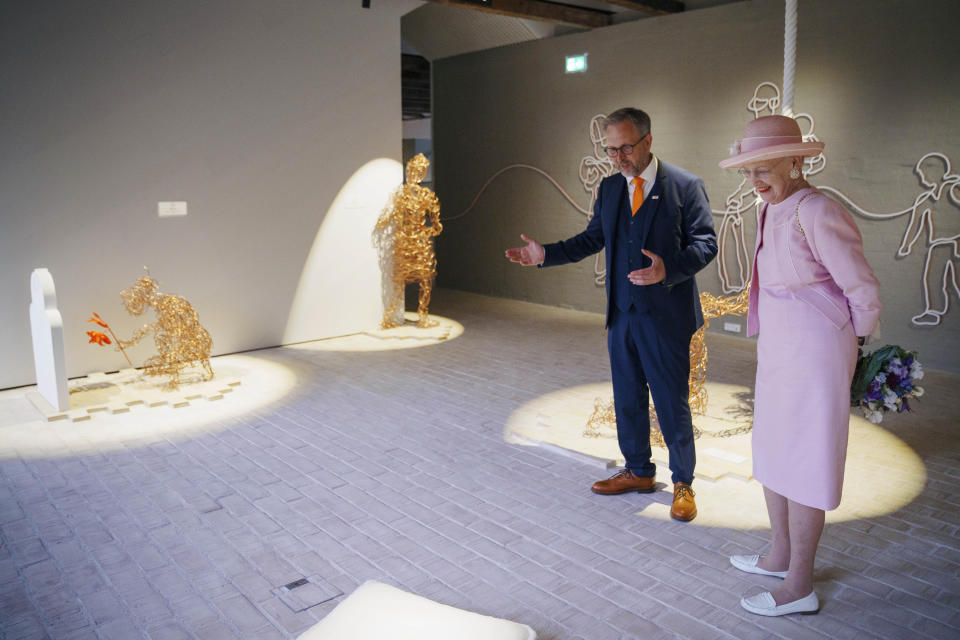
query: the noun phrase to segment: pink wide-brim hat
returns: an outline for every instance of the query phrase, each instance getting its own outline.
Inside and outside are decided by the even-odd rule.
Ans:
[[[735,142],[731,149],[732,155],[719,163],[720,168],[740,167],[752,162],[784,157],[807,157],[819,155],[825,147],[824,142],[814,141],[803,141],[800,128],[795,119],[780,115],[773,115],[758,118],[748,123],[742,139]]]

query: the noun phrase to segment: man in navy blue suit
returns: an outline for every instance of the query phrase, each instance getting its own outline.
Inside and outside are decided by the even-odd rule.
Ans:
[[[607,328],[619,446],[626,462],[624,470],[593,485],[593,492],[606,495],[655,491],[655,466],[651,459],[648,401],[652,396],[669,457],[674,489],[671,517],[685,522],[693,519],[697,512],[692,485],[696,458],[689,401],[689,343],[694,332],[704,323],[694,276],[716,256],[717,245],[709,203],[702,179],[682,169],[660,161],[651,153],[652,139],[649,115],[638,109],[623,107],[605,118],[606,153],[619,164],[620,172],[601,181],[592,218],[583,232],[566,240],[544,246],[522,234],[526,246],[507,250],[506,257],[525,266],[538,265],[543,267],[572,263],[606,249]]]

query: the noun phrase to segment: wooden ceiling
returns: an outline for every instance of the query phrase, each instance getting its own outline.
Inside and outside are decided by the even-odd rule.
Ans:
[[[641,17],[665,15],[685,11],[685,3],[677,0],[567,0],[563,2],[547,0],[425,0],[430,3],[449,7],[480,12],[556,25],[560,28],[591,29],[612,25],[618,12],[621,19],[626,15]],[[402,57],[402,108],[404,120],[427,118],[431,115],[430,61],[423,56],[406,53]],[[705,1],[714,3],[718,0],[692,0],[693,6]]]
[[[677,0],[610,0],[577,4],[577,0],[562,3],[548,0],[426,0],[438,4],[458,7],[512,17],[529,19],[582,28],[597,28],[612,24],[613,11],[598,8],[606,4],[647,13],[651,15],[662,15],[684,11],[684,3]]]

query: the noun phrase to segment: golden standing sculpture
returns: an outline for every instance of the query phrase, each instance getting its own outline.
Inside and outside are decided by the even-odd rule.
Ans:
[[[143,369],[146,374],[154,376],[161,375],[170,376],[166,388],[177,389],[180,381],[180,372],[193,364],[203,367],[205,380],[212,379],[214,374],[209,360],[212,343],[211,335],[200,323],[197,313],[189,302],[181,296],[160,293],[158,282],[150,276],[140,277],[130,288],[121,291],[123,306],[131,315],[141,316],[147,308],[154,308],[158,321],[146,325],[136,331],[130,340],[116,341],[124,346],[132,346],[152,332],[158,353],[145,362]]]
[[[406,165],[406,184],[401,185],[394,193],[390,204],[377,221],[375,232],[381,252],[392,256],[392,291],[387,302],[381,326],[385,328],[397,327],[396,313],[403,300],[404,287],[408,283],[419,283],[418,327],[424,328],[438,324],[428,318],[428,307],[437,264],[432,240],[442,232],[442,226],[439,219],[439,200],[430,189],[419,185],[425,177],[430,161],[421,153],[413,157]]]

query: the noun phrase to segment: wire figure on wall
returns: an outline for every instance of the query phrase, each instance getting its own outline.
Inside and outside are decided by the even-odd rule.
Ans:
[[[960,286],[957,273],[960,256],[960,181],[960,175],[952,173],[950,157],[940,152],[930,152],[921,157],[913,168],[923,190],[915,199],[913,206],[891,213],[879,213],[866,210],[837,188],[818,184],[819,189],[828,193],[855,214],[872,220],[884,220],[906,215],[910,216],[896,255],[899,259],[910,255],[921,237],[925,238],[926,248],[921,283],[924,308],[910,319],[913,325],[937,326],[948,311],[951,294],[960,300]],[[736,293],[746,289],[750,272],[749,245],[744,233],[743,213],[753,208],[758,215],[761,201],[754,190],[742,179],[738,187],[725,198],[725,210],[712,212],[721,216],[717,234],[719,247],[717,265],[723,293]],[[757,86],[746,107],[755,117],[776,114],[781,102],[778,86],[771,82],[763,82]],[[824,171],[827,161],[822,153],[804,160],[804,175],[808,178]],[[793,115],[806,129],[803,141],[817,141],[814,117],[806,112]]]
[[[752,247],[746,239],[743,214],[752,209],[757,217],[763,202],[746,179],[741,179],[736,189],[726,196],[724,210],[713,210],[713,213],[722,216],[717,231],[719,251],[716,261],[722,292],[728,294],[739,293],[747,288],[751,266],[750,258]],[[767,81],[758,84],[746,105],[747,110],[753,113],[754,118],[778,114],[781,104],[780,90],[775,83]],[[825,156],[821,153],[804,159],[804,175],[808,177],[821,172],[826,164]],[[802,126],[806,125],[807,131],[803,136],[803,141],[819,141],[814,132],[815,122],[811,114],[801,113],[793,116]]]
[[[584,190],[590,193],[591,197],[587,215],[588,221],[593,215],[593,206],[595,202],[600,184],[604,178],[614,174],[617,170],[617,165],[608,155],[604,149],[607,145],[603,123],[606,117],[604,114],[596,114],[589,123],[589,132],[593,150],[593,156],[585,156],[581,159],[579,167],[579,177]],[[597,286],[604,286],[606,273],[604,257],[602,252],[595,255],[594,274],[594,281]]]
[[[949,309],[950,296],[960,299],[960,280],[957,275],[960,252],[960,175],[952,172],[950,158],[942,152],[930,152],[921,157],[914,169],[923,190],[916,198],[913,206],[891,213],[878,213],[865,210],[837,188],[818,184],[820,190],[828,193],[857,215],[870,219],[881,220],[911,214],[896,256],[902,258],[910,255],[920,238],[925,238],[926,252],[921,280],[924,308],[910,319],[913,325],[939,325]],[[751,270],[752,238],[747,238],[744,214],[752,210],[757,217],[762,202],[752,187],[743,179],[724,199],[724,208],[711,210],[719,219],[717,226],[718,253],[716,261],[722,294],[737,294],[747,289]],[[588,207],[580,206],[554,178],[539,168],[523,164],[510,165],[493,174],[482,187],[466,210],[454,218],[464,215],[472,209],[491,182],[508,170],[519,168],[532,170],[546,177],[579,212],[590,218],[598,186],[602,179],[616,172],[617,168],[602,151],[606,143],[602,125],[605,115],[592,116],[587,127],[594,153],[581,158],[579,168],[580,185],[591,196]],[[767,80],[757,85],[745,107],[755,118],[777,114],[785,108],[778,85]],[[804,141],[818,141],[815,119],[810,113],[797,113],[792,115],[801,125]],[[825,154],[804,158],[804,174],[807,178],[823,173],[827,164]],[[603,287],[606,277],[602,256],[598,254],[594,269],[594,283]]]
[[[949,307],[951,289],[956,297],[960,298],[960,288],[957,281],[957,264],[960,257],[960,233],[938,234],[935,228],[935,217],[940,224],[941,231],[945,225],[952,231],[960,231],[960,175],[952,173],[949,158],[939,153],[928,153],[919,160],[915,168],[921,184],[929,189],[919,195],[910,213],[910,217],[897,256],[907,256],[919,238],[926,232],[927,249],[922,276],[922,286],[925,307],[921,313],[912,317],[912,323],[919,325],[938,325]],[[931,293],[931,278],[941,284],[940,290]]]
[[[940,152],[930,152],[921,157],[913,168],[923,190],[916,198],[912,206],[900,211],[888,213],[877,213],[866,211],[837,189],[830,187],[819,187],[824,191],[829,192],[851,210],[861,216],[871,219],[881,220],[910,215],[896,256],[901,258],[911,255],[915,244],[924,236],[926,243],[926,250],[921,278],[921,286],[924,308],[910,319],[912,324],[920,326],[935,326],[940,324],[944,315],[948,312],[951,293],[960,300],[960,288],[957,277],[958,261],[960,254],[960,175],[952,173],[950,157]]]

